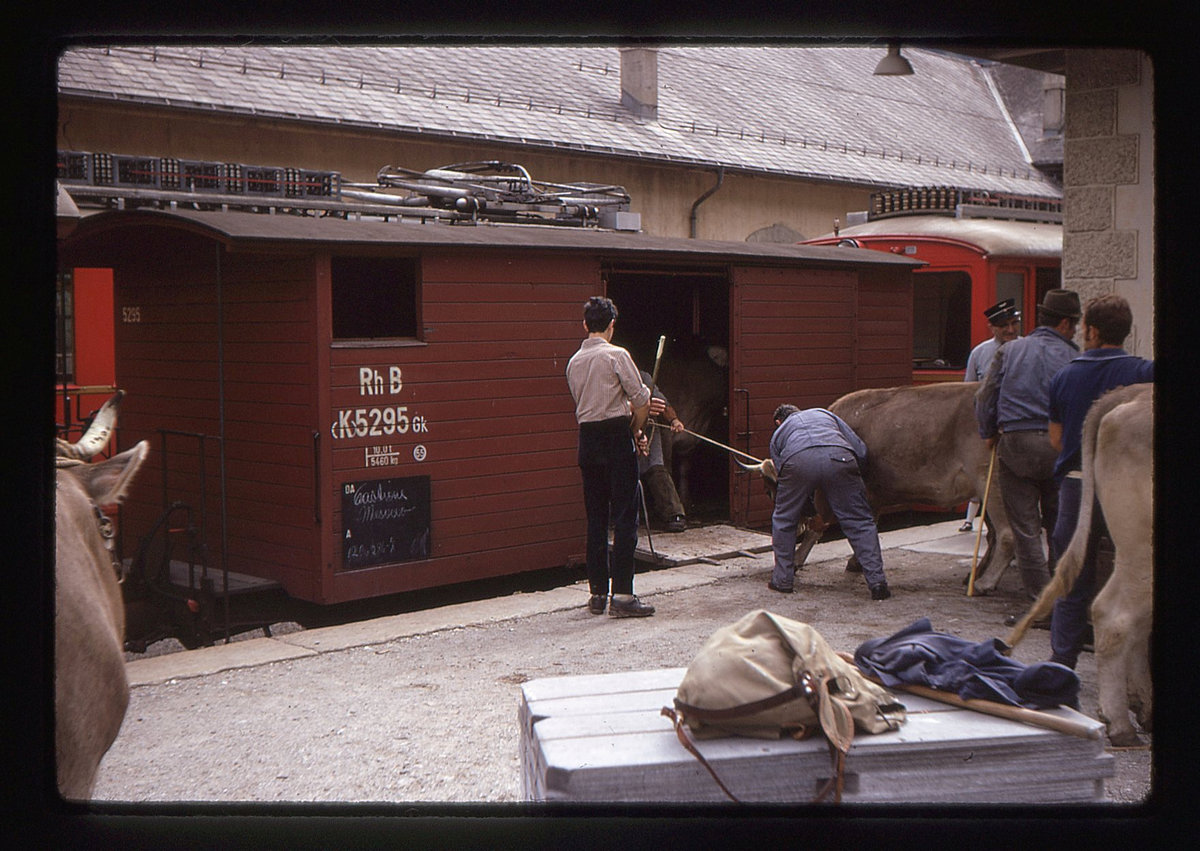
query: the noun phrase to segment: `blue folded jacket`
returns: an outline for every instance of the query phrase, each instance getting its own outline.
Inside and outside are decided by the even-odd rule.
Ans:
[[[1061,705],[1078,708],[1079,679],[1075,671],[1059,663],[1043,662],[1026,665],[1002,654],[1006,646],[999,639],[977,642],[934,631],[929,618],[921,618],[890,637],[867,640],[855,652],[855,662],[861,670],[877,678],[887,687],[914,684],[954,693],[964,699],[982,699],[1035,709],[1051,708]]]

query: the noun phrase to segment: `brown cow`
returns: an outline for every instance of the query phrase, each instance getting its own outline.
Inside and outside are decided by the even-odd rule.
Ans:
[[[1098,501],[1116,552],[1113,570],[1091,606],[1098,674],[1100,715],[1107,725],[1109,738],[1114,746],[1129,746],[1141,743],[1128,716],[1131,706],[1144,730],[1151,730],[1152,696],[1149,668],[1149,646],[1152,623],[1153,572],[1153,384],[1139,384],[1112,390],[1092,404],[1083,426],[1081,507],[1074,535],[1057,563],[1054,575],[1028,613],[1006,639],[1011,648],[1017,646],[1034,620],[1048,615],[1054,602],[1070,588],[1083,567],[1094,502]]]
[[[684,425],[691,431],[724,440],[727,429],[728,369],[728,350],[721,346],[707,345],[697,339],[678,340],[661,363],[658,386],[670,401]],[[665,465],[672,473],[684,505],[690,509],[697,494],[694,486],[696,453],[703,442],[687,432],[676,434],[664,431],[663,446]]]
[[[55,743],[59,792],[67,799],[85,799],[90,796],[98,765],[120,729],[129,697],[123,653],[124,613],[117,573],[104,532],[106,522],[98,507],[119,502],[148,452],[149,444],[144,440],[131,449],[104,462],[93,464],[64,461],[56,472],[55,631]],[[64,453],[63,458],[77,457],[81,453]],[[87,444],[82,439],[76,448]]]
[[[980,438],[973,408],[977,382],[945,382],[936,384],[858,390],[840,398],[828,407],[851,427],[868,447],[868,457],[863,476],[871,506],[878,513],[887,509],[916,504],[952,508],[976,496],[982,499],[986,487],[990,455],[985,441]],[[983,593],[993,591],[1013,556],[1013,536],[1002,504],[998,482],[993,474],[986,510],[988,546],[978,566],[974,590]],[[819,535],[807,532],[800,548],[805,556]],[[818,492],[816,504],[827,521],[833,520]]]
[[[868,460],[864,478],[871,503],[877,512],[892,507],[922,504],[951,509],[973,497],[982,499],[986,488],[990,455],[985,441],[980,438],[974,408],[977,382],[946,382],[927,385],[861,390],[840,397],[829,409],[847,422],[868,447]],[[974,590],[983,594],[994,590],[1012,558],[1015,544],[1001,498],[997,478],[993,473],[986,509],[988,547],[978,566]]]

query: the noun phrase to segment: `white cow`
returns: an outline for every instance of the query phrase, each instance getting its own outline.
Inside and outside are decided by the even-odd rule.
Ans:
[[[1152,623],[1153,571],[1153,384],[1141,384],[1115,389],[1095,401],[1085,420],[1083,434],[1083,483],[1079,518],[1073,538],[1058,562],[1053,577],[1029,612],[1011,633],[1006,642],[1015,648],[1033,621],[1048,614],[1055,600],[1069,590],[1083,565],[1094,500],[1099,502],[1116,553],[1113,571],[1091,606],[1098,674],[1100,716],[1107,724],[1109,739],[1117,747],[1140,743],[1129,716],[1131,707],[1144,730],[1151,730],[1152,694],[1149,666],[1149,646]]]
[[[58,787],[65,799],[87,799],[91,794],[98,765],[120,729],[129,699],[123,654],[124,612],[117,574],[106,537],[107,525],[98,507],[119,502],[148,452],[146,440],[107,461],[91,464],[83,460],[103,447],[114,423],[120,393],[106,404],[90,430],[78,444],[60,444],[56,474],[55,627],[55,741]],[[104,430],[104,442],[96,436]]]

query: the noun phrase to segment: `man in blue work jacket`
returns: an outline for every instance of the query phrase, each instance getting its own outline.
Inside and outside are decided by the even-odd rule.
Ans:
[[[1049,560],[1043,545],[1043,530],[1050,531],[1057,516],[1057,489],[1052,475],[1058,454],[1049,441],[1049,388],[1053,376],[1079,352],[1073,339],[1081,314],[1078,293],[1063,289],[1048,290],[1037,310],[1038,326],[1028,336],[1009,342],[998,350],[976,398],[976,414],[980,435],[997,454],[997,474],[1003,502],[1014,536],[1016,559],[1028,598],[1035,600],[1050,577],[1048,567],[1057,557],[1052,545]]]
[[[793,590],[798,525],[806,513],[805,509],[816,488],[821,490],[860,563],[873,600],[885,600],[891,597],[883,567],[879,536],[860,470],[867,463],[867,448],[850,426],[830,411],[819,408],[805,410],[786,404],[777,408],[774,418],[777,427],[770,442],[770,456],[777,472],[777,492],[772,521],[774,568],[768,586],[773,591],[790,594]]]
[[[1084,352],[1070,361],[1053,378],[1049,393],[1049,441],[1059,452],[1053,476],[1058,486],[1058,514],[1052,537],[1055,551],[1060,554],[1065,551],[1075,531],[1080,510],[1082,485],[1081,462],[1083,421],[1094,401],[1115,387],[1154,381],[1154,362],[1128,354],[1122,346],[1132,327],[1132,312],[1127,301],[1118,295],[1105,295],[1088,302],[1082,319]],[[1069,592],[1055,603],[1051,620],[1051,661],[1074,668],[1086,634],[1088,609],[1097,590],[1097,552],[1101,537],[1107,535],[1102,513],[1097,506],[1093,511],[1087,550],[1080,573]]]

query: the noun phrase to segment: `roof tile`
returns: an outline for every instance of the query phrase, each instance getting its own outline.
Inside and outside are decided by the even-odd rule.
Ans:
[[[918,49],[905,49],[916,73],[899,79],[872,75],[880,51],[867,48],[666,46],[659,50],[659,109],[657,121],[639,121],[620,103],[620,51],[615,47],[502,46],[201,47],[176,45],[70,48],[59,58],[59,89],[62,94],[162,102],[163,98],[225,109],[403,129],[419,126],[424,132],[575,147],[848,182],[876,184],[930,184],[1058,197],[1058,187],[1032,167],[989,86],[985,68],[970,60]]]

